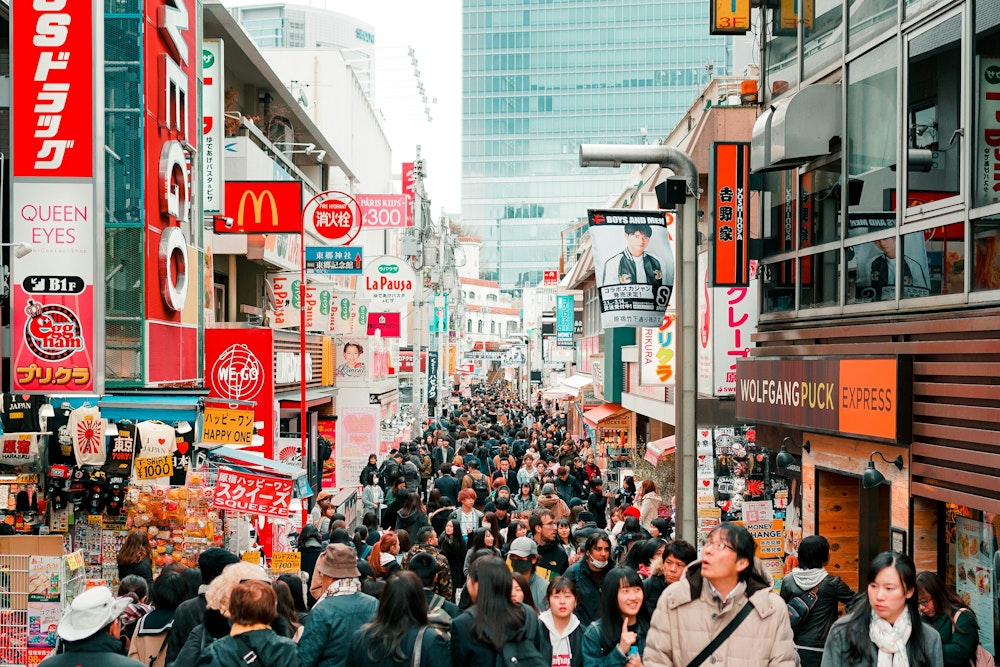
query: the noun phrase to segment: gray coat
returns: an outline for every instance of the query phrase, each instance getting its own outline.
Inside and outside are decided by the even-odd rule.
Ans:
[[[869,643],[869,653],[866,660],[859,662],[849,662],[846,656],[847,651],[846,624],[852,616],[848,615],[840,619],[833,625],[827,640],[822,659],[822,667],[875,667],[877,663],[877,649],[873,643]],[[943,667],[943,658],[942,645],[940,637],[933,627],[925,624],[921,632],[923,646],[926,652],[931,658],[931,667]],[[920,623],[919,619],[913,622]]]

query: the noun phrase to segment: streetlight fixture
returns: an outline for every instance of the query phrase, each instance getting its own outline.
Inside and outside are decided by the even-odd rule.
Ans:
[[[678,446],[675,480],[677,537],[693,541],[697,528],[694,494],[690,492],[696,477],[695,443],[697,435],[696,409],[697,393],[697,229],[685,230],[685,224],[696,225],[697,213],[694,201],[699,195],[698,170],[690,156],[675,147],[660,145],[609,145],[581,144],[579,152],[580,167],[619,167],[623,164],[657,164],[672,171],[684,181],[682,193],[692,195],[695,199],[679,198],[677,210],[675,231],[680,269],[676,276],[680,286],[677,303],[679,368],[675,407],[675,429]]]
[[[0,246],[11,247],[15,258],[19,259],[23,258],[32,252],[34,248],[30,242],[24,241],[25,242],[4,243],[0,243]]]

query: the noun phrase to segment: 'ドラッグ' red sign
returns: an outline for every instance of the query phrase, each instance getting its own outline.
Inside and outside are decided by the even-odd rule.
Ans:
[[[226,217],[216,217],[215,222],[215,233],[301,233],[302,187],[300,181],[227,181],[225,185],[224,206]]]
[[[220,467],[213,499],[213,507],[220,509],[283,519],[287,519],[289,515],[289,503],[292,496],[293,482],[289,479],[241,472],[225,467]]]

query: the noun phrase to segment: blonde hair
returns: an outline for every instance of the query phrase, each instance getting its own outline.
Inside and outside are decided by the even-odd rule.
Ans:
[[[206,600],[208,608],[214,609],[223,614],[226,618],[230,618],[229,603],[230,596],[234,588],[244,581],[249,580],[257,580],[270,583],[270,579],[265,571],[260,566],[244,561],[233,563],[225,567],[221,574],[212,581],[206,593]]]

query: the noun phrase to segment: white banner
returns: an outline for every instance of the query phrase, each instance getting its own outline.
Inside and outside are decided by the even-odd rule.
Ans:
[[[202,108],[203,112],[202,179],[203,209],[206,214],[222,212],[224,196],[224,172],[223,143],[225,118],[223,114],[224,108],[224,72],[223,61],[224,45],[222,40],[203,40]]]
[[[757,260],[750,260],[750,282],[748,287],[707,287],[707,263],[703,261],[707,255],[699,255],[699,281],[707,302],[699,305],[699,360],[698,369],[699,391],[716,396],[735,396],[736,382],[736,363],[739,358],[747,358],[752,347],[751,336],[757,331],[758,313],[758,301]]]
[[[676,361],[676,337],[677,327],[675,311],[668,310],[664,315],[660,328],[640,328],[639,352],[640,386],[671,386],[675,385]]]

